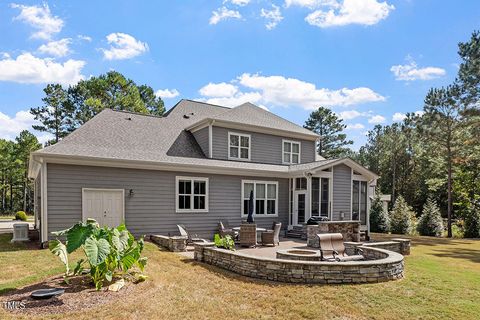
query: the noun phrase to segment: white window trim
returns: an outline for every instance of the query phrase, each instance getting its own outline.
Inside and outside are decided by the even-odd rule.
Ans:
[[[203,177],[192,177],[180,176],[176,176],[175,183],[175,198],[176,208],[175,213],[207,213],[209,210],[209,178]],[[205,209],[193,209],[194,197],[193,191],[194,186],[192,185],[191,188],[192,192],[190,200],[191,202],[191,209],[179,209],[179,180],[190,180],[192,184],[194,181],[202,181],[206,183],[205,205]]]
[[[244,185],[247,183],[253,183],[254,185],[254,201],[253,205],[254,207],[254,211],[253,215],[255,218],[270,217],[278,217],[279,211],[278,213],[278,208],[279,196],[278,198],[279,190],[278,181],[271,181],[251,180],[242,180],[241,183],[241,217],[244,218],[248,216],[248,215],[243,214],[244,210]],[[256,214],[256,186],[257,182],[259,184],[272,184],[276,185],[275,211],[277,213],[273,214],[267,214],[267,213],[259,215]],[[265,201],[265,212],[267,212],[266,208],[267,204],[267,200]],[[266,187],[265,193],[266,197],[267,197],[268,191]],[[269,198],[264,198],[266,200]]]
[[[299,141],[297,141],[282,139],[282,163],[285,164],[300,164],[301,162],[301,142]],[[297,153],[294,153],[293,151],[293,144],[298,144],[299,148],[298,157],[298,163],[293,163],[292,160],[292,155]],[[285,143],[290,143],[291,145],[291,150],[290,152],[286,152],[290,154],[290,162],[285,162],[284,159],[284,154],[286,153],[285,148]]]
[[[251,159],[251,150],[252,142],[251,135],[249,134],[240,133],[236,132],[230,132],[229,130],[228,135],[228,148],[227,152],[228,156],[228,160],[246,161],[250,161]],[[241,147],[241,137],[248,137],[249,141],[248,152],[248,158],[242,158],[240,157],[241,153],[241,148],[247,148],[245,147]],[[231,135],[239,136],[239,146],[231,146],[230,143],[230,139]],[[232,157],[230,154],[230,147],[237,147],[238,149],[238,157]]]

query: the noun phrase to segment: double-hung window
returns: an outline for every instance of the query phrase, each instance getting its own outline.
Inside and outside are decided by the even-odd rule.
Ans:
[[[230,132],[228,133],[229,149],[228,158],[234,160],[250,160],[250,156],[251,136],[247,134],[243,134]]]
[[[300,162],[300,143],[295,141],[283,140],[283,163],[286,164],[299,164]]]
[[[247,216],[249,212],[249,209],[252,205],[253,213],[257,216],[276,216],[278,213],[278,182],[274,181],[250,181],[242,180],[242,215]],[[253,195],[253,202],[250,202],[251,195]]]
[[[208,212],[208,178],[198,177],[176,177],[176,212]]]

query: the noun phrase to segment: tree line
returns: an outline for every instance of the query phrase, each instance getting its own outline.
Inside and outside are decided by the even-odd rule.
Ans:
[[[402,122],[382,126],[378,125],[368,132],[366,144],[356,153],[347,148],[351,143],[342,132],[346,127],[341,120],[327,108],[320,108],[312,113],[306,123],[305,127],[323,135],[318,146],[318,153],[327,158],[333,156],[349,156],[382,177],[378,182],[378,192],[392,195],[392,207],[400,196],[419,216],[429,199],[439,207],[442,214],[447,220],[447,236],[452,237],[452,223],[458,219],[462,221],[476,224],[477,236],[480,236],[480,132],[480,33],[476,31],[467,42],[459,43],[458,54],[461,61],[457,76],[451,85],[438,88],[432,88],[428,91],[424,100],[423,113],[408,113]],[[428,211],[432,208],[431,202]]]

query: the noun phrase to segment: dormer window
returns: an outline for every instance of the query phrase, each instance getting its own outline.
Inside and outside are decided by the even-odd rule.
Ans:
[[[228,133],[229,147],[229,160],[250,160],[250,156],[251,136],[247,134],[243,134],[231,132]]]
[[[295,141],[283,140],[283,163],[286,164],[299,164],[300,162],[300,143]]]

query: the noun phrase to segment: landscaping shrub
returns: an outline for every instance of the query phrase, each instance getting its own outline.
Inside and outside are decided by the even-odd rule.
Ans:
[[[422,214],[419,219],[418,225],[417,226],[417,230],[421,236],[436,236],[438,237],[442,235],[443,230],[444,226],[443,227],[443,222],[440,211],[438,207],[433,199],[429,198],[424,206]]]
[[[15,220],[27,221],[27,216],[25,212],[23,211],[20,211],[16,212],[15,216]]]
[[[370,231],[372,232],[387,233],[389,229],[389,220],[388,213],[383,209],[383,205],[378,194],[374,199],[370,211]]]
[[[69,275],[78,275],[84,270],[84,266],[87,264],[90,270],[89,274],[97,290],[101,289],[104,282],[112,282],[112,278],[119,277],[125,279],[134,279],[140,281],[144,280],[145,276],[129,271],[135,264],[143,272],[145,266],[147,261],[147,257],[141,257],[144,245],[143,237],[136,241],[132,235],[123,224],[115,228],[104,227],[100,228],[97,222],[93,219],[88,219],[85,223],[80,222],[74,225],[70,229],[51,233],[57,236],[66,236],[66,241],[64,245],[59,239],[50,241],[49,246],[51,252],[58,256],[65,265],[66,269],[65,276],[67,280]],[[86,259],[80,259],[76,264],[73,272],[70,272],[68,259],[68,255],[81,247],[83,251]]]
[[[465,213],[464,226],[464,237],[467,238],[480,238],[480,209],[475,207],[476,206],[471,206],[467,212]]]
[[[229,234],[224,237],[222,237],[218,234],[215,234],[214,237],[214,243],[216,247],[223,248],[234,251],[235,249],[235,245],[234,241]]]
[[[396,200],[393,209],[390,214],[390,229],[391,233],[398,234],[411,234],[414,230],[416,219],[415,214],[410,206],[406,202],[402,196],[399,196]]]

